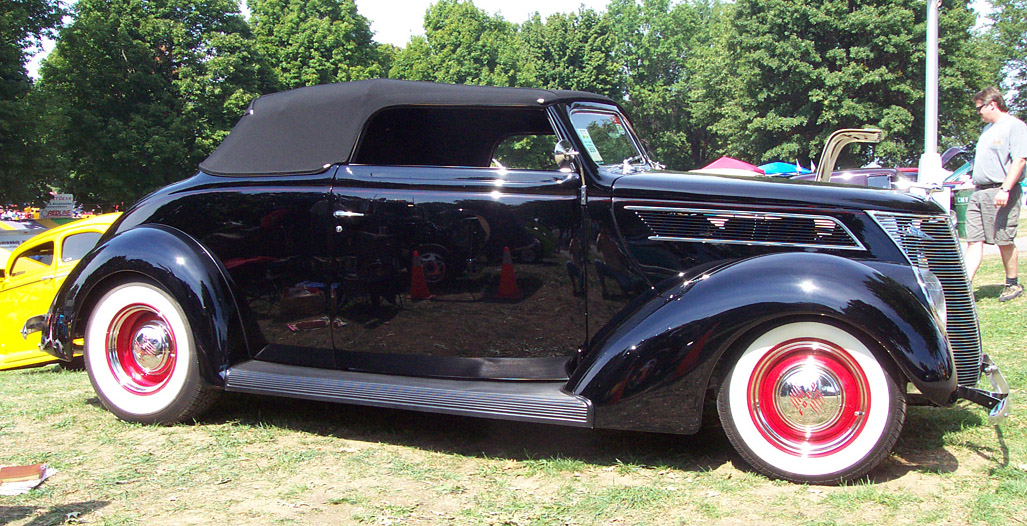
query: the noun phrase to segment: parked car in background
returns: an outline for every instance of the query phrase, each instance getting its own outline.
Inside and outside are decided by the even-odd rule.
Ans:
[[[120,214],[116,213],[73,222],[42,232],[22,243],[7,255],[0,274],[0,370],[41,365],[58,361],[54,357],[39,350],[39,334],[23,336],[22,331],[27,320],[47,311],[55,293],[82,256],[92,248],[100,237]]]
[[[621,106],[607,97],[585,92],[447,85],[381,79],[299,89],[260,97],[194,177],[157,191],[128,209],[69,275],[40,326],[44,351],[69,360],[83,338],[87,372],[102,404],[119,417],[134,422],[184,422],[198,417],[225,391],[581,427],[684,433],[698,432],[705,411],[715,411],[731,442],[756,471],[798,482],[829,483],[860,478],[887,456],[903,427],[908,400],[949,406],[963,397],[989,408],[995,419],[1005,416],[1007,387],[981,346],[973,299],[948,215],[934,202],[893,191],[789,180],[670,172],[649,158]],[[422,248],[433,245],[433,258],[460,263],[444,273],[426,269]],[[994,390],[976,388],[985,370]]]

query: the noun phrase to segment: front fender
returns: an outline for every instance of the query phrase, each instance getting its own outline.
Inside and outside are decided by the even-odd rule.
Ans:
[[[46,320],[40,349],[66,361],[72,358],[72,340],[83,335],[92,307],[110,287],[129,279],[142,277],[162,286],[177,300],[191,326],[198,355],[201,376],[209,385],[220,386],[224,384],[220,374],[228,365],[248,355],[237,306],[226,277],[227,273],[198,242],[179,230],[162,225],[142,225],[115,235],[86,255],[67,278],[55,297]]]
[[[708,383],[721,359],[733,359],[732,352],[770,326],[797,319],[812,319],[848,326],[856,336],[867,340],[871,349],[882,349],[900,371],[935,403],[948,404],[956,388],[955,368],[944,333],[929,309],[908,286],[871,267],[849,259],[818,253],[788,253],[756,257],[713,269],[700,276],[668,288],[669,293],[652,297],[620,319],[618,326],[603,329],[568,382],[569,391],[589,398],[595,406],[596,426],[687,433],[698,430]]]

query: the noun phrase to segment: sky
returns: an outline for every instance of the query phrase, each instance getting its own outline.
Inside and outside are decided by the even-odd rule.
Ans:
[[[356,0],[358,12],[371,21],[371,28],[375,33],[375,41],[382,43],[390,43],[404,48],[411,36],[424,34],[422,24],[425,11],[436,0],[414,0],[394,1],[372,0]],[[473,0],[474,5],[490,14],[500,14],[507,21],[518,23],[525,22],[536,10],[545,19],[549,14],[576,12],[581,5],[599,11],[604,11],[610,0],[516,0]]]
[[[411,36],[424,34],[422,23],[426,8],[438,0],[356,0],[358,12],[369,19],[377,42],[393,44],[400,47],[405,47]],[[599,11],[604,11],[610,0],[519,0],[512,2],[508,0],[473,0],[473,4],[490,14],[499,14],[508,21],[518,23],[525,22],[536,10],[545,19],[549,14],[575,12],[581,5]],[[27,66],[30,76],[37,79],[39,63],[53,47],[53,41],[46,41],[44,45],[44,51],[33,58]]]

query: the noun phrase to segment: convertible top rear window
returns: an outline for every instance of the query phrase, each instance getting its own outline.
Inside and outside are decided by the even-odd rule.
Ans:
[[[354,158],[354,164],[385,165],[420,165],[486,167],[490,166],[496,145],[507,137],[521,135],[547,135],[554,134],[543,108],[478,108],[456,107],[397,107],[383,110],[369,120]]]

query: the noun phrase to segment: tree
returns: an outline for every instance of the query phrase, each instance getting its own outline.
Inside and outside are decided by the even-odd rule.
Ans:
[[[506,86],[529,86],[535,84],[534,71],[521,69],[521,45],[516,36],[516,27],[497,15],[489,15],[468,1],[452,0],[440,0],[427,9],[424,19],[425,37],[413,37],[407,47],[398,53],[388,76],[393,78],[463,84]]]
[[[250,0],[249,5],[252,13],[251,24],[261,52],[267,56],[280,83],[286,89],[312,85],[382,77],[387,70],[383,66],[383,55],[373,41],[369,20],[359,14],[353,0]]]
[[[54,30],[60,23],[63,11],[58,0],[0,0],[0,203],[21,202],[39,197],[44,189],[44,168],[40,162],[38,132],[38,116],[29,100],[32,83],[26,71],[27,51],[38,47],[41,39],[52,34]]]
[[[720,3],[700,0],[672,5],[668,0],[613,0],[608,9],[614,24],[614,34],[619,45],[614,56],[616,61],[623,64],[627,80],[627,105],[644,139],[655,158],[672,168],[683,169],[693,168],[707,161],[718,147],[714,128],[727,95],[724,88],[732,81],[726,61],[727,8]]]
[[[828,136],[834,129],[870,126],[886,131],[887,141],[862,154],[862,161],[879,160],[891,163],[914,163],[923,147],[925,27],[925,7],[915,0],[828,0],[824,2],[799,2],[792,0],[740,0],[735,4],[729,47],[733,71],[740,81],[739,91],[721,121],[717,131],[729,139],[728,153],[755,161],[814,159]],[[942,132],[950,141],[967,142],[966,131],[974,118],[966,108],[967,100],[984,78],[993,76],[988,64],[971,56],[975,49],[974,14],[966,3],[946,4],[941,15],[940,107]]]
[[[993,28],[1006,74],[1006,83],[1007,93],[1013,93],[1014,97],[1006,97],[1011,110],[1022,118],[1027,118],[1027,0],[991,0],[995,10],[992,16],[994,23]]]
[[[608,15],[597,13],[593,10],[582,8],[576,13],[551,15],[543,22],[537,12],[518,29],[526,54],[526,62],[531,63],[530,69],[533,73],[536,86],[551,89],[569,89],[595,92],[621,100],[624,94],[621,68],[613,56],[616,47],[612,24]]]
[[[58,150],[67,179],[63,185],[86,203],[130,202],[147,192],[195,173],[197,164],[217,145],[242,114],[251,100],[271,83],[268,69],[255,51],[249,29],[233,0],[79,0],[75,7],[76,17],[72,24],[61,31],[55,49],[41,67],[40,88],[51,103],[48,118],[52,132],[48,140]]]

